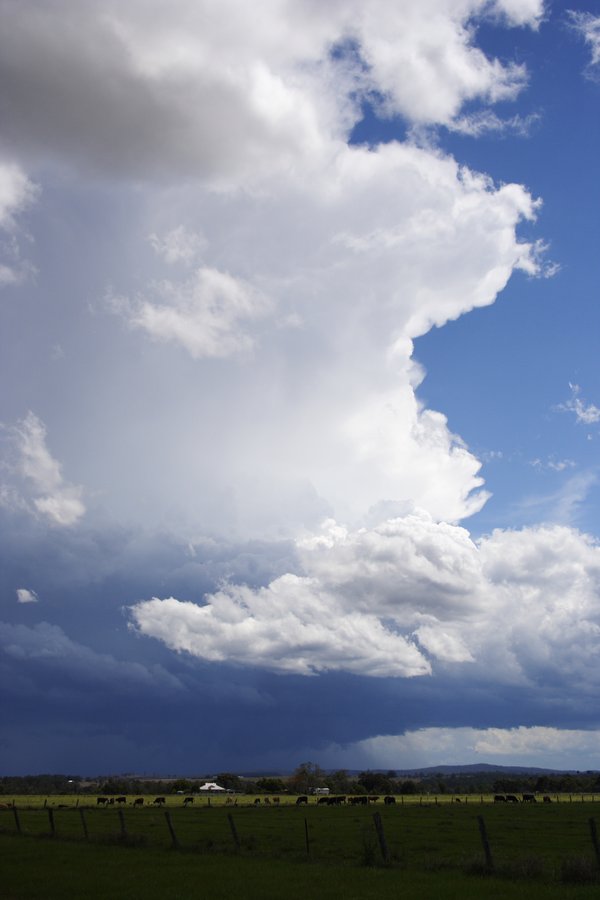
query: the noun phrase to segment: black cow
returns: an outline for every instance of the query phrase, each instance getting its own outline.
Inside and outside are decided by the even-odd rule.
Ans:
[[[320,796],[317,801],[317,805],[327,805],[331,802],[330,801],[331,798],[324,796]]]
[[[153,802],[154,805],[163,805],[166,803],[166,799],[163,795],[163,797],[156,797]]]
[[[494,796],[494,803],[505,803],[507,800],[506,796],[498,794]]]
[[[107,797],[97,797],[97,805],[105,805],[109,803],[109,798]]]
[[[116,803],[121,804],[126,804],[127,801],[125,796],[120,796],[115,799],[115,801]]]
[[[376,803],[379,799],[379,795],[375,795],[377,796],[369,796],[368,799],[368,803]]]
[[[194,804],[194,797],[190,796],[184,798],[183,804],[184,806],[188,806],[190,804]]]
[[[515,803],[519,803],[518,799],[515,795],[507,794],[506,797],[506,802]]]
[[[535,795],[531,793],[523,793],[522,796],[522,801],[525,802],[531,803],[535,803],[536,801]]]
[[[144,804],[144,798],[138,798],[134,800],[133,805],[136,806],[143,806]]]
[[[279,805],[280,803],[280,798],[278,797],[273,797],[272,801],[273,803],[274,804]]]
[[[301,796],[299,796],[296,801],[296,805],[308,804],[308,797],[305,795]]]
[[[551,803],[552,801],[551,797],[546,795],[546,796],[543,797],[543,802],[546,803]]]
[[[254,805],[256,806],[261,805],[261,801],[260,798],[256,798],[254,801]]]
[[[393,796],[389,795],[384,797],[384,804],[387,805],[391,805],[396,804],[396,798]]]

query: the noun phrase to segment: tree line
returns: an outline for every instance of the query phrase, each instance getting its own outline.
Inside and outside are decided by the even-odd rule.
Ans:
[[[85,778],[79,775],[47,774],[19,776],[0,776],[0,795],[103,794],[111,795],[124,794],[180,793],[193,794],[209,779],[227,790],[247,794],[308,794],[319,788],[328,788],[332,794],[374,794],[421,795],[512,793],[600,793],[600,772],[588,772],[543,774],[507,774],[497,771],[445,774],[417,773],[409,777],[400,775],[391,769],[385,772],[367,770],[356,774],[343,769],[327,772],[314,762],[304,762],[297,766],[290,776],[269,776],[250,778],[227,772],[212,774],[200,779],[181,778],[175,779],[147,778],[129,776]]]

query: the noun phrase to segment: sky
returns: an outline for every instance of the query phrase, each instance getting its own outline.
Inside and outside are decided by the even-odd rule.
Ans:
[[[0,772],[188,774],[224,771],[289,771],[306,759],[328,768],[405,768],[480,762],[579,770],[600,769],[600,433],[599,304],[600,16],[594,0],[567,3],[538,0],[330,0],[170,0],[0,2]]]

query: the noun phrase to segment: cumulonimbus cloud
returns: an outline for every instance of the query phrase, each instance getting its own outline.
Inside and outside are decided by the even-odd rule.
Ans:
[[[466,101],[492,102],[513,98],[526,83],[525,67],[488,57],[473,43],[474,23],[490,15],[508,25],[537,27],[543,13],[543,0],[428,0],[417,5],[390,4],[384,0],[316,5],[312,0],[263,0],[251,10],[234,0],[213,3],[176,0],[168,5],[131,0],[126,6],[113,0],[74,5],[66,0],[53,0],[41,6],[4,0],[0,8],[0,96],[4,112],[3,143],[34,160],[51,157],[137,177],[174,172],[225,177],[245,175],[252,169],[289,168],[300,159],[322,153],[324,145],[346,137],[361,114],[360,98],[376,95],[383,110],[422,124],[451,124]]]

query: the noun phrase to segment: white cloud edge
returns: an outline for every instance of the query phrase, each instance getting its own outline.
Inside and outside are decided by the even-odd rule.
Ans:
[[[600,768],[600,729],[583,730],[540,725],[516,725],[509,727],[485,727],[469,726],[420,728],[396,735],[392,734],[378,735],[345,745],[331,745],[312,752],[322,765],[353,768],[359,767],[389,769],[422,768],[439,765],[457,764],[496,763],[503,765],[533,765],[537,767],[580,770]]]

